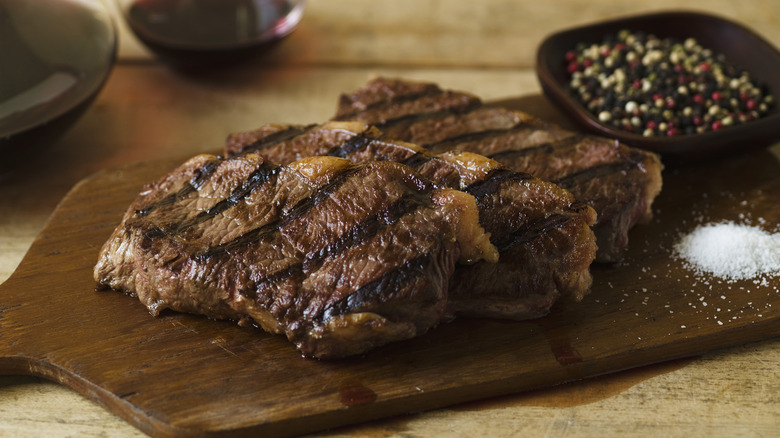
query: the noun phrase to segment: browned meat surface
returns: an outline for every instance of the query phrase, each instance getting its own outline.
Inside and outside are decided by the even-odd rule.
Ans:
[[[495,249],[480,226],[474,197],[460,191],[437,188],[406,166],[388,162],[354,163],[334,157],[317,157],[278,166],[252,153],[229,161],[210,155],[197,156],[154,183],[145,187],[128,209],[122,221],[102,249],[93,275],[100,285],[134,294],[155,316],[165,308],[258,325],[269,332],[284,334],[304,355],[325,358],[358,354],[379,345],[417,336],[439,323],[445,312],[448,288],[455,264],[496,258]]]
[[[658,155],[621,144],[614,140],[571,132],[522,112],[483,106],[470,94],[442,90],[436,85],[380,78],[370,82],[352,94],[341,96],[335,120],[353,120],[374,124],[390,137],[414,143],[438,153],[454,150],[474,152],[496,160],[512,170],[530,173],[541,179],[553,182],[571,191],[576,198],[592,206],[599,214],[594,228],[598,245],[597,262],[615,262],[620,260],[628,244],[628,231],[636,224],[650,219],[652,203],[661,189],[661,163]],[[456,105],[452,103],[459,93],[468,104]],[[437,97],[447,94],[447,100]]]
[[[227,142],[226,155],[231,156],[249,152],[260,154],[272,162],[287,163],[306,156],[323,155],[342,157],[357,162],[378,160],[399,162],[410,166],[439,186],[462,190],[476,197],[479,210],[479,220],[500,252],[499,263],[482,262],[457,266],[449,290],[448,315],[483,316],[518,319],[534,318],[546,314],[559,297],[566,296],[579,300],[588,292],[592,280],[589,269],[596,253],[595,238],[590,228],[595,220],[595,211],[584,204],[576,202],[569,192],[525,173],[510,171],[493,160],[468,152],[452,152],[436,155],[413,144],[388,139],[377,129],[358,122],[332,122],[321,126],[266,125],[254,131],[230,135]]]

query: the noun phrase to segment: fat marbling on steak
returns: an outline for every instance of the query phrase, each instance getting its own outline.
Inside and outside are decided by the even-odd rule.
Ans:
[[[417,336],[439,323],[445,313],[448,286],[456,263],[469,263],[484,259],[495,261],[498,255],[479,224],[475,198],[461,191],[437,188],[408,167],[390,162],[353,163],[336,157],[315,157],[280,166],[251,153],[232,160],[201,154],[143,189],[127,210],[121,222],[102,249],[93,275],[101,286],[134,294],[155,316],[165,308],[258,325],[268,332],[284,334],[304,355],[325,358],[359,354],[380,345]]]
[[[662,164],[656,154],[623,145],[616,140],[572,132],[522,112],[483,105],[480,99],[467,93],[444,90],[435,84],[382,78],[377,78],[351,94],[341,96],[334,120],[358,121],[375,125],[390,137],[414,143],[438,153],[454,150],[474,152],[496,160],[512,170],[529,173],[543,180],[553,182],[573,193],[577,199],[592,206],[599,214],[594,229],[598,245],[597,262],[618,262],[628,246],[628,231],[638,223],[648,221],[652,214],[651,206],[662,187]]]
[[[589,292],[592,281],[589,268],[596,254],[595,236],[590,228],[596,216],[592,208],[576,201],[572,194],[551,183],[542,181],[526,173],[511,171],[492,159],[466,152],[453,152],[434,154],[416,145],[390,139],[374,127],[358,122],[332,122],[322,125],[290,125],[268,124],[254,130],[230,135],[226,145],[226,156],[237,156],[249,152],[258,154],[273,162],[286,163],[308,156],[322,155],[342,157],[356,162],[375,161],[394,161],[408,165],[439,186],[461,190],[476,197],[480,222],[501,254],[498,263],[479,262],[474,264],[457,266],[450,284],[447,314],[453,316],[506,318],[519,320],[539,317],[548,313],[552,305],[562,297],[580,300]]]

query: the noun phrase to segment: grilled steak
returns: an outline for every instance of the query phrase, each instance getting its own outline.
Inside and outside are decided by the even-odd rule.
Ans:
[[[628,230],[636,224],[650,219],[652,202],[661,189],[661,164],[657,155],[621,144],[614,140],[571,132],[522,112],[485,106],[473,95],[443,90],[434,84],[418,83],[378,78],[350,95],[341,95],[335,120],[350,120],[374,124],[390,137],[418,144],[436,153],[454,150],[474,152],[494,159],[512,170],[530,173],[541,179],[553,182],[572,192],[577,199],[591,205],[599,213],[594,229],[598,245],[597,262],[615,262],[620,260],[628,244]]]
[[[474,197],[457,190],[439,189],[406,166],[388,162],[357,164],[335,157],[317,157],[280,166],[252,154],[228,160],[208,155],[198,155],[145,189],[138,195],[101,251],[93,276],[102,286],[135,294],[154,315],[166,308],[261,326],[267,332],[284,334],[304,355],[325,358],[358,354],[376,346],[422,334],[442,320],[447,300],[447,289],[456,262],[469,263],[485,258],[495,261],[497,254],[479,224]]]
[[[596,253],[595,238],[590,227],[595,220],[595,212],[584,204],[576,202],[570,193],[550,183],[544,182],[528,174],[508,170],[495,161],[475,154],[452,152],[436,155],[413,144],[390,140],[375,128],[356,122],[332,122],[321,126],[266,125],[254,131],[230,135],[227,142],[226,155],[233,156],[249,152],[260,154],[272,162],[287,163],[306,156],[321,155],[339,156],[357,162],[377,160],[400,162],[410,166],[439,186],[463,190],[477,198],[480,223],[491,236],[491,241],[500,251],[499,263],[482,262],[456,268],[449,290],[448,315],[497,317],[501,318],[526,319],[545,315],[561,295],[580,299],[588,292],[592,280],[589,269]]]

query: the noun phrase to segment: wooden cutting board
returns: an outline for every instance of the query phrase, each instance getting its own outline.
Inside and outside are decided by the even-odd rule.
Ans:
[[[141,186],[177,166],[182,160],[138,164],[99,173],[75,186],[60,204],[14,274],[0,288],[0,373],[42,376],[64,384],[100,403],[152,436],[293,435],[412,411],[434,409],[451,404],[551,385],[780,335],[780,278],[759,285],[750,280],[731,284],[695,274],[669,255],[674,242],[698,223],[719,220],[749,221],[771,229],[780,223],[780,162],[769,152],[761,151],[750,155],[681,169],[667,169],[654,221],[632,230],[630,255],[619,267],[595,266],[593,292],[581,303],[560,302],[548,317],[533,321],[459,320],[439,327],[419,338],[385,347],[358,358],[332,361],[305,360],[284,338],[202,317],[170,313],[154,319],[136,299],[116,292],[96,291],[91,271],[100,248]]]

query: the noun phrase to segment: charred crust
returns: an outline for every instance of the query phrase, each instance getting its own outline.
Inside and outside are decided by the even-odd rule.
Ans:
[[[513,247],[530,241],[537,238],[550,230],[562,227],[567,223],[573,219],[573,215],[559,214],[553,214],[528,224],[526,226],[511,233],[507,233],[504,237],[496,241],[492,242],[500,252],[507,252]]]
[[[637,164],[631,161],[621,160],[622,161],[610,162],[589,167],[576,172],[571,173],[555,180],[553,182],[563,188],[570,189],[590,181],[610,175],[629,171],[633,169],[637,168]]]
[[[557,151],[574,147],[581,142],[584,137],[583,135],[574,135],[552,142],[547,142],[527,147],[516,149],[509,149],[501,151],[489,155],[487,156],[501,162],[504,159],[508,159],[531,155],[538,154],[550,154]]]
[[[354,108],[355,101],[352,97],[345,95],[340,96],[340,107],[350,107],[350,112],[341,112],[332,119],[338,121],[349,120],[363,113],[412,101],[418,100],[425,97],[439,95],[445,92],[434,84],[426,84],[421,91],[393,95],[393,96],[386,99],[381,99],[366,105],[362,105],[358,108]]]
[[[362,150],[368,147],[374,139],[366,136],[364,132],[362,132],[341,144],[332,148],[323,155],[342,158],[346,158],[353,153],[357,151]]]
[[[141,217],[147,216],[156,209],[161,207],[171,205],[188,196],[199,189],[213,174],[223,161],[220,157],[216,157],[204,163],[193,171],[193,175],[187,184],[178,191],[170,194],[158,201],[150,204],[142,208],[134,210],[135,215]]]
[[[316,324],[321,324],[332,318],[366,308],[380,307],[395,296],[387,291],[399,291],[408,283],[424,275],[434,261],[430,253],[421,255],[402,264],[386,272],[378,278],[363,285],[345,297],[325,307],[313,320]]]
[[[427,112],[404,115],[398,117],[390,118],[375,123],[375,126],[381,130],[397,125],[404,124],[411,125],[418,122],[445,117],[451,115],[466,114],[483,106],[479,100],[471,100],[463,104],[437,110]]]
[[[275,132],[244,146],[234,153],[234,155],[239,155],[267,149],[285,141],[292,139],[305,133],[317,125],[314,124],[303,126],[294,126]]]
[[[522,172],[517,172],[504,168],[497,168],[490,171],[486,177],[467,186],[464,191],[478,199],[495,194],[506,181],[519,182],[533,179],[532,175]]]

